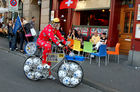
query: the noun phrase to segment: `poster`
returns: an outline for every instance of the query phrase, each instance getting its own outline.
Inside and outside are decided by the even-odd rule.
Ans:
[[[136,24],[136,29],[135,38],[140,38],[140,24]]]
[[[137,20],[140,20],[140,4],[138,4],[138,11],[137,16]]]
[[[87,27],[83,27],[81,30],[82,35],[84,36],[88,36],[88,28]]]
[[[54,17],[54,11],[51,11],[51,21],[53,21]]]

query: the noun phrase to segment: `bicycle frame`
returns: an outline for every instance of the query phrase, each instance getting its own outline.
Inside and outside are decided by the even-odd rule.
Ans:
[[[66,61],[65,55],[66,55],[64,50],[63,49],[64,58],[56,63],[56,64],[51,67],[48,71],[49,72],[55,68],[55,67],[63,62],[65,63]],[[42,52],[40,58],[42,59]],[[43,53],[43,48],[41,48],[41,49]],[[50,53],[48,53],[48,54],[52,54]],[[48,55],[47,56],[48,58]],[[46,53],[46,54],[47,54],[47,53]]]

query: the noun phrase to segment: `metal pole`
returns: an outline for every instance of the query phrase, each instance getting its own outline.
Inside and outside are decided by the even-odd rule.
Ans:
[[[133,42],[132,45],[133,43],[132,50],[132,55],[131,66],[133,66],[133,62],[134,52],[135,47],[134,43],[134,39],[133,38]]]
[[[15,12],[13,10],[12,15],[12,21],[14,21],[14,14]]]

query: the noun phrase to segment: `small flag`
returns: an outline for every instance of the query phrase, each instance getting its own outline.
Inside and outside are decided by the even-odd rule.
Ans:
[[[76,8],[78,0],[63,0],[60,5],[60,9],[72,8]]]
[[[21,24],[20,17],[18,16],[15,23],[14,30],[13,28],[13,32],[15,35],[17,31],[22,25]]]

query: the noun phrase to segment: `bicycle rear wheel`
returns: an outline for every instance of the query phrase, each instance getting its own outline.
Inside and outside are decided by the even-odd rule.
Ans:
[[[64,86],[72,88],[72,87],[76,87],[77,86],[81,83],[83,79],[83,75],[84,75],[82,67],[80,66],[81,65],[76,62],[72,61],[68,61],[68,62],[63,63],[59,66],[58,70],[58,74],[57,72],[59,80]]]

